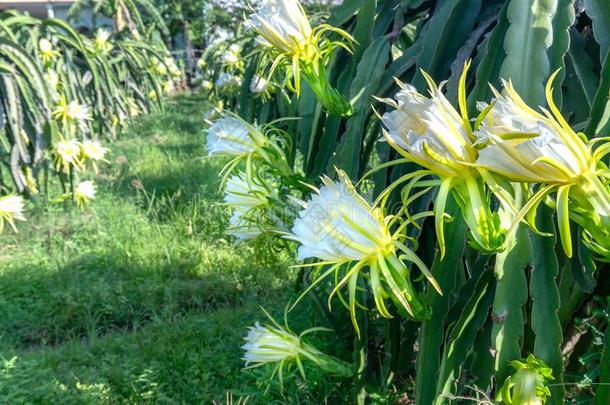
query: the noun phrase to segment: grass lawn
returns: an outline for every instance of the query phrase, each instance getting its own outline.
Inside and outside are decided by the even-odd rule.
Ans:
[[[313,393],[296,379],[287,381],[289,388],[283,392],[274,384],[263,398],[270,369],[243,370],[240,346],[247,327],[263,317],[260,304],[280,318],[285,304],[294,295],[295,271],[290,269],[290,252],[273,256],[245,245],[235,247],[222,235],[229,216],[218,194],[218,174],[222,163],[205,157],[203,128],[204,100],[196,96],[175,98],[165,112],[141,118],[111,147],[110,164],[104,165],[98,178],[98,198],[86,212],[56,206],[46,210],[41,206],[28,212],[29,222],[20,224],[20,234],[4,233],[0,238],[0,403],[205,403],[226,403],[225,394],[232,391],[234,401],[249,396],[249,403],[320,402],[337,395],[337,386],[311,372]],[[320,323],[313,311],[302,311],[293,325],[297,331]]]

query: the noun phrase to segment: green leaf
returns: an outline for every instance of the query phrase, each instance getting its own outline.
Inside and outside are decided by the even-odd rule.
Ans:
[[[466,235],[467,228],[454,200],[450,198],[447,203],[447,213],[453,217],[454,221],[447,225],[445,231],[447,246],[452,246],[447,251],[444,258],[440,260],[440,252],[436,254],[431,270],[433,275],[440,285],[443,292],[442,297],[431,288],[427,291],[426,301],[433,311],[432,318],[423,322],[420,329],[419,344],[419,350],[416,363],[416,378],[415,397],[418,404],[432,404],[436,396],[436,387],[434,383],[438,378],[441,360],[440,355],[444,338],[445,319],[449,311],[451,297],[455,290],[458,273],[463,271],[462,257],[465,249]]]
[[[476,72],[476,83],[468,98],[468,106],[470,111],[474,111],[477,101],[488,101],[491,94],[489,83],[497,87],[500,82],[500,72],[502,64],[505,58],[503,43],[509,24],[506,14],[508,2],[502,8],[498,16],[496,25],[487,39],[479,46],[478,53],[482,53],[483,55]]]
[[[537,226],[540,231],[554,235],[550,236],[531,235],[533,252],[532,269],[530,281],[530,296],[532,301],[531,318],[532,329],[535,335],[534,355],[553,369],[553,385],[550,389],[552,394],[546,404],[564,404],[565,390],[562,385],[562,379],[563,364],[561,352],[561,347],[563,338],[561,325],[558,314],[560,306],[560,299],[557,278],[559,274],[559,266],[555,251],[556,240],[553,219],[553,213],[550,208],[543,206],[537,218]]]
[[[585,8],[587,15],[593,20],[593,34],[600,47],[600,63],[603,63],[607,55],[610,48],[610,3],[606,0],[584,0]]]
[[[492,318],[494,322],[492,330],[492,345],[495,351],[495,378],[501,384],[511,372],[509,361],[521,358],[521,347],[524,334],[524,325],[523,306],[527,299],[527,292],[526,269],[531,265],[532,249],[528,229],[523,225],[519,225],[518,230],[507,243],[506,250],[496,255],[496,261],[494,271],[497,281],[496,291],[492,311]]]
[[[569,29],[574,23],[575,19],[574,0],[557,0],[557,10],[552,22],[553,28],[553,41],[551,46],[548,51],[550,66],[550,71],[553,72],[558,69],[561,69],[555,80],[553,94],[555,103],[561,109],[562,101],[561,83],[562,84],[566,73],[565,66],[565,57],[566,53],[570,47],[570,38]]]
[[[557,0],[510,0],[507,12],[507,16],[510,23],[504,42],[504,48],[506,55],[501,71],[501,77],[507,80],[512,80],[514,86],[526,103],[534,106],[545,105],[545,97],[544,86],[550,70],[550,63],[547,51],[553,42],[553,29],[552,20],[556,10]]]
[[[591,110],[590,121],[585,133],[590,137],[605,136],[610,136],[610,53],[608,53],[601,72],[601,81],[593,102]]]
[[[335,26],[339,26],[343,25],[359,12],[358,11],[362,6],[364,0],[352,0],[348,1],[345,1],[340,5],[334,9],[332,14],[328,21],[329,24]]]
[[[607,405],[610,394],[610,324],[609,322],[605,333],[603,350],[599,368],[599,379],[594,401],[596,405]],[[610,313],[610,304],[606,310],[606,314]]]
[[[568,52],[569,59],[575,76],[567,82],[574,81],[581,87],[587,102],[589,109],[593,103],[599,82],[599,79],[594,72],[596,68],[595,64],[588,54],[584,50],[585,45],[581,35],[576,29],[571,29],[570,33],[572,45]]]
[[[426,25],[420,53],[417,59],[417,67],[425,71],[437,81],[448,77],[451,63],[455,58],[458,51],[467,40],[474,26],[481,7],[481,0],[452,0],[443,2],[438,8]],[[425,88],[426,83],[423,74],[418,70],[412,84],[421,91]]]
[[[463,314],[452,329],[447,340],[437,385],[437,398],[435,403],[439,405],[447,403],[447,400],[455,395],[455,384],[459,381],[460,371],[472,348],[478,331],[483,325],[488,317],[490,307],[493,301],[494,286],[493,281],[493,274],[489,272],[483,272],[480,279],[472,291],[470,298],[465,306],[461,307]]]
[[[350,96],[354,111],[353,115],[348,119],[346,130],[337,149],[336,163],[354,179],[362,169],[360,165],[360,156],[367,119],[371,114],[370,104],[384,72],[390,53],[390,45],[387,37],[380,37],[373,42],[363,55],[362,59],[358,66],[356,75],[352,83]]]

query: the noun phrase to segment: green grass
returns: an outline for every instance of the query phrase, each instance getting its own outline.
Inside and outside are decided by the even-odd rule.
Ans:
[[[237,398],[248,396],[252,402],[323,402],[337,387],[312,372],[308,385],[292,380],[284,393],[275,385],[264,395],[269,369],[243,371],[240,346],[247,327],[262,318],[260,304],[280,316],[285,303],[294,296],[289,251],[275,256],[245,245],[235,246],[223,236],[228,214],[218,195],[218,175],[222,162],[205,157],[203,127],[204,101],[196,96],[176,98],[166,111],[139,119],[111,148],[110,164],[105,165],[98,177],[98,197],[89,209],[83,212],[62,207],[32,209],[17,235],[6,232],[0,238],[0,396],[2,403],[200,403],[223,402],[228,390]],[[305,311],[294,326],[298,330],[316,325],[315,311]]]

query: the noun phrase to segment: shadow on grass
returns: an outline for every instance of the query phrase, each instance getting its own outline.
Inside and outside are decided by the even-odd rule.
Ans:
[[[201,258],[196,256],[156,267],[132,262],[128,257],[89,254],[77,258],[55,270],[45,267],[25,266],[0,275],[0,327],[3,342],[12,346],[26,348],[59,344],[72,339],[90,338],[114,331],[125,331],[137,329],[152,321],[172,322],[187,315],[203,314],[223,308],[238,308],[258,298],[281,295],[276,291],[269,291],[263,269],[241,268],[233,269],[234,273],[217,271],[200,274]],[[235,273],[245,273],[242,281],[235,279]],[[245,287],[243,282],[252,281]]]

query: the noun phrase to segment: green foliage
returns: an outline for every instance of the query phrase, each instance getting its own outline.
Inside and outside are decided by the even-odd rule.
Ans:
[[[261,401],[269,375],[266,370],[243,371],[241,347],[245,329],[256,320],[265,321],[258,305],[263,303],[275,316],[281,316],[286,299],[294,299],[292,271],[287,275],[288,258],[285,253],[273,254],[250,247],[233,248],[223,236],[229,210],[219,204],[217,172],[222,164],[207,159],[199,137],[192,136],[202,131],[200,112],[205,102],[200,98],[179,98],[164,111],[136,120],[115,144],[111,158],[114,164],[101,170],[99,197],[86,213],[38,207],[17,234],[6,233],[0,237],[0,302],[1,326],[0,395],[9,402],[48,403],[206,402],[224,401],[226,392],[233,392],[234,399],[249,397],[251,401]],[[300,399],[316,402],[336,391],[337,385],[311,369],[306,369],[307,380],[318,385],[312,390],[290,377],[285,383],[292,393],[282,393],[279,386],[272,385],[267,397],[289,402]],[[292,320],[291,324],[298,332],[317,322],[314,310]],[[330,342],[317,339],[315,345],[325,349]]]
[[[281,77],[272,77],[274,92],[260,98],[242,83],[241,94],[222,97],[223,108],[231,111],[239,99],[240,115],[251,121],[269,122],[279,118],[298,117],[300,121],[282,123],[298,148],[294,162],[312,185],[320,174],[332,174],[334,165],[348,173],[352,179],[361,179],[369,172],[362,184],[363,194],[377,196],[388,186],[420,169],[415,163],[392,162],[398,154],[378,141],[382,136],[379,116],[385,111],[380,101],[391,99],[397,92],[394,79],[411,84],[421,93],[425,92],[427,72],[435,82],[446,81],[446,95],[454,105],[459,105],[467,126],[476,126],[478,102],[489,102],[502,79],[510,81],[528,105],[548,109],[545,85],[555,72],[553,86],[548,88],[568,125],[588,139],[608,136],[610,106],[608,84],[609,9],[605,1],[541,0],[536,1],[506,0],[464,0],[430,1],[343,1],[328,17],[316,15],[312,22],[322,21],[348,32],[356,39],[353,55],[337,49],[326,66],[331,85],[352,101],[353,115],[341,118],[325,112],[306,85],[298,98],[285,90]],[[597,280],[606,278],[607,265],[585,248],[587,227],[569,226],[568,209],[573,202],[564,187],[557,200],[541,198],[531,212],[521,216],[530,226],[514,224],[503,251],[493,255],[477,252],[466,244],[467,233],[459,215],[441,216],[437,224],[445,224],[446,259],[436,249],[438,240],[433,221],[419,218],[419,228],[410,232],[418,254],[430,266],[444,293],[441,297],[423,283],[415,284],[433,310],[433,318],[417,323],[393,319],[382,321],[371,311],[362,317],[362,334],[370,344],[356,340],[353,358],[357,373],[354,398],[360,402],[394,390],[414,394],[417,404],[450,403],[455,399],[492,398],[506,379],[515,374],[509,362],[532,355],[549,366],[554,378],[546,403],[559,404],[577,396],[575,387],[561,385],[566,381],[565,368],[578,361],[579,352],[566,353],[580,309],[590,304],[594,295],[605,295]],[[241,30],[237,40],[243,48],[243,72],[257,73],[256,43],[251,32]],[[445,207],[434,207],[435,191],[424,190],[418,199],[410,199],[411,213],[435,213]],[[397,214],[404,208],[405,198],[396,188],[386,202]],[[525,193],[526,201],[541,190],[541,186],[527,185],[514,194]],[[465,93],[459,92],[463,66],[469,60],[474,74],[464,77]],[[370,291],[361,292],[362,307],[373,308]],[[208,56],[208,67],[213,72],[228,69]],[[573,259],[565,255],[558,243],[566,246],[574,244]],[[416,367],[395,365],[396,357],[410,365],[416,355]],[[321,283],[317,290],[323,295],[332,287]],[[555,225],[552,208],[558,208],[559,229]],[[500,199],[488,196],[497,212]],[[441,187],[439,201],[445,201],[447,194]],[[404,344],[417,344],[417,354]],[[597,374],[587,383],[594,387]],[[438,186],[425,177],[424,184]]]
[[[0,161],[4,170],[0,174],[0,194],[15,192],[49,201],[64,199],[68,189],[73,194],[78,171],[84,168],[85,159],[67,160],[60,150],[60,142],[81,142],[101,139],[112,140],[138,114],[159,110],[162,106],[163,86],[172,83],[174,72],[159,74],[158,64],[167,64],[165,47],[160,41],[135,39],[128,31],[113,33],[99,29],[92,39],[78,33],[63,20],[53,19],[40,20],[10,11],[0,14],[0,27],[6,35],[0,39],[0,116],[7,116],[6,125],[0,126]],[[47,194],[50,178],[57,178],[62,185],[65,194],[59,197]]]

